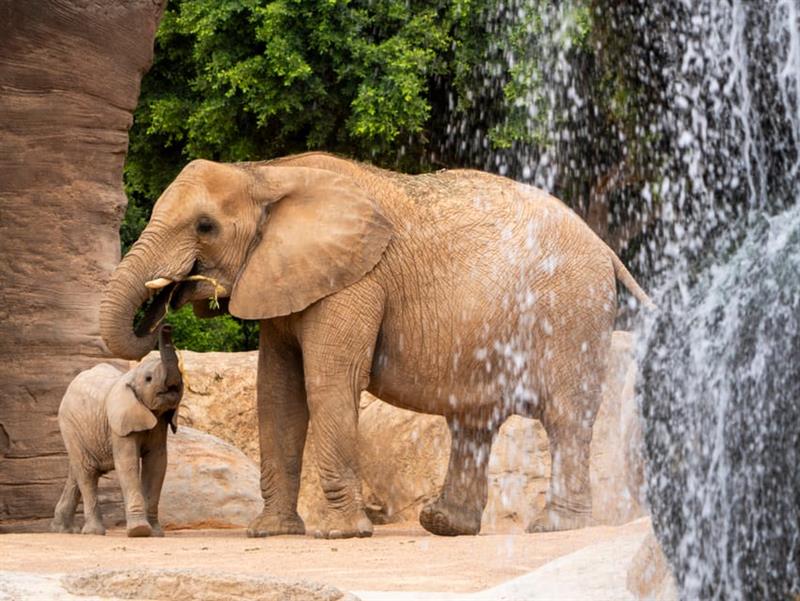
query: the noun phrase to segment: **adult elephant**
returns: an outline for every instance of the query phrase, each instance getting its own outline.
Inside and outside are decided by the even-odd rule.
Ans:
[[[534,530],[579,528],[590,520],[589,449],[616,309],[616,277],[644,302],[650,301],[612,251],[565,205],[540,190],[478,171],[456,170],[418,176],[401,175],[318,152],[261,163],[222,164],[199,160],[188,165],[156,202],[150,223],[114,273],[101,304],[101,332],[109,347],[120,356],[137,359],[154,347],[155,325],[169,302],[174,308],[191,301],[198,313],[208,315],[208,298],[218,293],[232,315],[261,322],[258,392],[263,510],[247,531],[253,537],[306,531],[296,509],[302,458],[309,418],[318,439],[318,469],[330,510],[317,535],[332,537],[369,536],[373,527],[363,511],[357,444],[358,398],[364,388],[395,406],[446,416],[452,437],[450,461],[441,497],[424,508],[419,520],[430,532],[448,535],[477,533],[487,496],[487,465],[492,438],[508,415],[516,413],[541,420],[549,436],[553,461],[547,505]],[[136,329],[134,315],[156,288],[160,290]]]

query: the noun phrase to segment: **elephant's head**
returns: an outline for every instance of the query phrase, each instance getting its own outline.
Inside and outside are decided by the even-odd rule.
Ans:
[[[132,432],[149,430],[156,426],[158,416],[166,415],[174,433],[177,428],[178,409],[183,393],[183,380],[176,351],[171,339],[171,326],[166,325],[161,328],[159,341],[160,359],[151,359],[143,362],[122,377],[112,389],[106,403],[106,411],[112,430],[119,435],[124,436]]]
[[[197,315],[208,316],[208,299],[217,295],[233,315],[246,319],[266,319],[299,311],[317,300],[359,280],[377,264],[391,237],[391,226],[373,199],[351,179],[326,170],[265,164],[222,164],[198,159],[187,166],[157,200],[149,224],[114,273],[102,299],[100,318],[102,336],[115,356],[138,359],[154,347],[156,329],[168,306],[175,308],[192,301]],[[143,320],[134,327],[134,317],[141,306],[149,301]]]

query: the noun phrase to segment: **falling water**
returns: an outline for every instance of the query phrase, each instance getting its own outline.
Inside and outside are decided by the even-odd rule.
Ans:
[[[686,599],[783,599],[800,590],[800,354],[800,205],[776,216],[753,218],[747,238],[725,262],[705,269],[689,292],[677,287],[661,298],[670,311],[659,319],[649,338],[649,349],[642,374],[646,448],[654,526],[676,572]]]
[[[672,564],[684,599],[784,599],[800,592],[800,246],[800,22],[796,0],[755,3],[710,1],[684,4],[669,70],[667,95],[675,100],[660,125],[674,143],[663,170],[662,192],[670,201],[662,226],[667,231],[659,300],[663,312],[645,332],[642,405],[654,528]]]
[[[631,0],[627,2],[512,0],[497,3],[484,25],[493,45],[468,100],[471,108],[454,119],[440,153],[464,163],[492,170],[547,188],[589,217],[598,182],[620,173],[618,188],[608,193],[610,230],[620,221],[636,224],[617,247],[645,280],[660,308],[658,314],[644,317],[639,325],[642,354],[641,402],[648,474],[648,493],[655,531],[669,559],[684,599],[783,599],[800,594],[800,205],[800,3],[796,0]],[[516,98],[510,111],[498,109],[503,94]]]

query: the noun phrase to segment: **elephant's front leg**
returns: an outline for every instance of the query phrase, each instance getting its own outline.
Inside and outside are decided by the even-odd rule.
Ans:
[[[121,436],[112,435],[112,447],[114,459],[115,470],[122,490],[125,507],[126,521],[126,529],[128,537],[145,537],[151,535],[152,529],[147,519],[145,501],[142,491],[140,476],[140,447],[138,437],[135,435]]]
[[[318,303],[304,317],[301,333],[305,382],[313,434],[315,438],[316,461],[328,509],[315,534],[319,537],[332,538],[363,537],[371,536],[374,527],[364,511],[358,449],[358,415],[360,394],[368,385],[373,355],[383,313],[382,290],[363,281]]]
[[[260,537],[284,534],[305,534],[305,526],[297,511],[297,504],[303,455],[308,425],[308,410],[299,350],[281,340],[281,335],[270,326],[269,322],[261,322],[259,365],[257,389],[257,405],[261,466],[261,492],[264,503],[263,511],[248,525],[247,536]]]
[[[161,422],[151,433],[147,451],[142,455],[141,478],[145,499],[146,517],[151,528],[153,536],[163,536],[163,530],[160,524],[158,514],[159,503],[167,466],[166,423]]]
[[[468,426],[454,419],[449,419],[448,424],[451,436],[451,449],[448,468],[440,497],[424,507],[420,514],[420,522],[425,529],[434,534],[447,536],[479,534],[482,514],[488,498],[488,488],[487,471],[493,437],[492,431],[488,428]]]
[[[371,536],[373,529],[372,524],[364,511],[358,452],[358,399],[360,391],[356,389],[346,373],[321,375],[317,371],[317,377],[312,376],[309,388],[308,396],[312,427],[315,438],[316,461],[323,491],[327,501],[327,512],[315,533],[316,537],[333,538],[365,537]]]

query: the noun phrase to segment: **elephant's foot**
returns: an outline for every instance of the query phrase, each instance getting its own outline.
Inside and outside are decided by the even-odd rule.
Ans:
[[[481,511],[477,509],[471,511],[463,507],[451,504],[441,498],[423,507],[420,513],[419,519],[420,523],[427,531],[440,536],[475,535],[479,533],[481,525]]]
[[[145,519],[131,519],[127,521],[126,533],[128,537],[148,537],[152,535],[153,530],[149,522]]]
[[[301,517],[296,513],[289,515],[279,515],[263,510],[261,514],[254,519],[249,525],[247,531],[247,537],[264,537],[280,535],[305,535],[305,526]]]
[[[70,534],[79,532],[79,529],[70,522],[70,523],[56,519],[51,522],[50,528],[51,532],[60,533],[70,533]]]
[[[81,530],[81,534],[90,535],[105,535],[106,531],[105,527],[100,523],[95,522],[91,521],[87,521]]]
[[[314,535],[316,538],[337,539],[358,537],[360,538],[371,537],[373,532],[373,525],[363,510],[360,509],[350,515],[328,514],[315,531]]]
[[[164,532],[158,520],[149,520],[148,521],[151,528],[151,536],[156,537],[164,537]]]
[[[526,532],[531,533],[538,533],[577,529],[587,527],[593,525],[593,521],[590,513],[582,513],[559,510],[552,507],[545,507],[541,514],[527,527]]]

